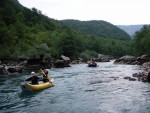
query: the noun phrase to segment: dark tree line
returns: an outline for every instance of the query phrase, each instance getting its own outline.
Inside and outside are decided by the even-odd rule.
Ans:
[[[145,54],[150,55],[150,25],[147,25],[143,26],[143,27],[140,31],[136,32],[134,42],[134,52],[136,55],[140,55]]]

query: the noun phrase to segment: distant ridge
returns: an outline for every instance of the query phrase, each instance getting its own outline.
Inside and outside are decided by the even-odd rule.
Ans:
[[[105,21],[99,20],[84,21],[74,20],[69,19],[67,20],[62,20],[60,21],[62,24],[68,26],[66,27],[70,27],[70,28],[82,33],[91,35],[99,37],[107,38],[118,39],[125,40],[129,40],[131,39],[130,35],[125,32],[125,31],[110,23]]]

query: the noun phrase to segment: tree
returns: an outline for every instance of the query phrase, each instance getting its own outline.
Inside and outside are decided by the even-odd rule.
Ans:
[[[136,55],[140,55],[145,54],[150,55],[150,48],[149,50],[150,46],[150,26],[146,26],[148,25],[144,26],[143,27],[141,30],[142,31],[137,32],[135,36],[134,43],[134,51]]]
[[[77,42],[73,34],[70,29],[66,29],[66,31],[62,36],[60,40],[60,45],[62,53],[62,54],[71,58],[72,58],[76,57],[77,51],[77,43],[75,42]]]

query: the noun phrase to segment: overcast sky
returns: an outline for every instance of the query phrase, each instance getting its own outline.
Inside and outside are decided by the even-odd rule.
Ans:
[[[75,19],[84,21],[89,20],[103,20],[111,23],[117,25],[125,25],[144,24],[150,24],[150,0],[19,0],[20,3],[24,6],[29,8],[33,8],[34,7],[42,11],[42,13],[50,17],[51,18],[58,20],[67,19]]]

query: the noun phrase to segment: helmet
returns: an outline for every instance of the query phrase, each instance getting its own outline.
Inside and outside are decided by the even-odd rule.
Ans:
[[[47,74],[48,74],[48,69],[44,69],[44,73]]]
[[[31,72],[31,75],[35,75],[35,72]]]

